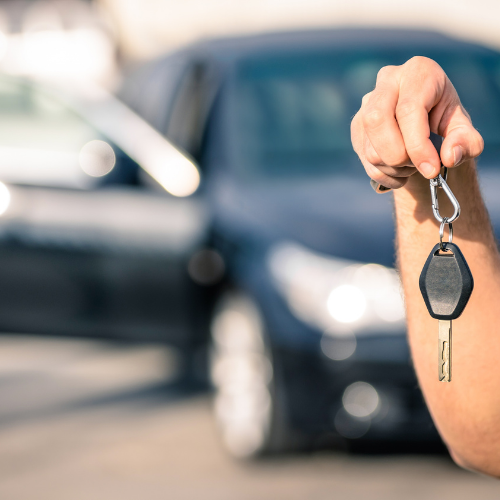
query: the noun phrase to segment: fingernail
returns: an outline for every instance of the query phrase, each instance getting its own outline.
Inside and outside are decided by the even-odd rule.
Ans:
[[[370,179],[370,184],[373,189],[377,194],[382,194],[390,191],[393,189],[384,186],[372,179]]]
[[[418,169],[426,178],[430,178],[435,177],[435,169],[433,165],[427,162],[422,162],[424,163],[421,163]]]
[[[462,148],[460,146],[456,146],[453,148],[454,160],[454,166],[456,166],[461,162],[463,154],[462,152]]]

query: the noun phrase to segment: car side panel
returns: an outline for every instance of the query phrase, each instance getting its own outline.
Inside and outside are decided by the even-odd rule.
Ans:
[[[187,270],[188,260],[205,239],[206,223],[203,209],[196,200],[180,200],[145,190],[118,188],[87,192],[21,187],[12,187],[12,206],[0,221],[0,329],[6,331],[96,336],[166,341],[177,344],[189,343],[195,327],[192,312],[199,300],[200,290],[191,280]]]

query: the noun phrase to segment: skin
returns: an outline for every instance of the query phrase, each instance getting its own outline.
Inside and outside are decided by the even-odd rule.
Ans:
[[[500,325],[498,318],[500,306],[500,255],[478,184],[474,159],[483,151],[483,140],[472,124],[452,84],[440,66],[429,58],[414,57],[401,66],[381,68],[375,89],[364,97],[361,108],[352,121],[351,129],[353,146],[370,177],[385,186],[393,188],[397,234],[398,265],[402,279],[407,310],[408,332],[414,364],[423,393],[435,423],[453,458],[460,466],[500,478]],[[432,213],[429,180],[440,172],[440,157],[428,138],[431,131],[444,137],[441,152],[441,161],[449,170],[448,182],[462,208],[462,216],[453,224],[454,238],[467,260],[475,281],[474,291],[462,316],[453,322],[453,378],[451,383],[438,382],[437,369],[438,322],[429,316],[418,286],[418,278],[429,252],[439,240],[439,226]],[[445,195],[440,191],[440,214],[451,215],[453,211]]]

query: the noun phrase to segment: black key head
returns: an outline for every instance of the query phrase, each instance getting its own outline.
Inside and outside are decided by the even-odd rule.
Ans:
[[[433,318],[441,320],[453,320],[459,317],[467,304],[473,290],[474,284],[473,278],[467,263],[458,246],[452,243],[442,243],[447,252],[441,252],[439,243],[434,247],[427,259],[419,279],[419,286],[429,313]]]

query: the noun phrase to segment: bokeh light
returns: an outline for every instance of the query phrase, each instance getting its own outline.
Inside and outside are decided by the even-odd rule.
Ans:
[[[344,393],[342,400],[345,410],[352,416],[360,418],[364,418],[369,416],[376,412],[379,407],[380,401],[379,394],[373,386],[365,382],[355,382],[347,387]]]
[[[79,163],[83,171],[90,176],[95,177],[101,177],[106,175],[112,171],[116,163],[116,156],[112,147],[107,142],[100,140],[92,140],[83,146],[79,155]]]
[[[360,319],[366,310],[366,299],[361,290],[353,285],[341,285],[333,290],[329,295],[327,303],[328,310],[333,318],[342,323],[351,323]]]
[[[342,336],[335,335],[331,335],[327,332],[324,333],[322,337],[320,346],[323,353],[329,358],[336,361],[342,361],[348,359],[356,352],[357,342],[355,335],[351,332],[346,331]]]
[[[11,196],[10,192],[8,188],[4,183],[0,182],[0,215],[4,214],[7,210],[10,204],[11,200]]]

